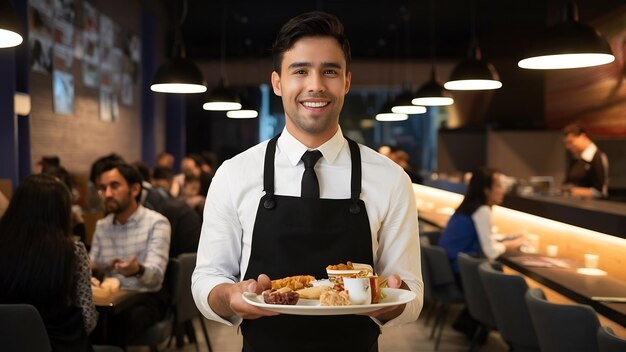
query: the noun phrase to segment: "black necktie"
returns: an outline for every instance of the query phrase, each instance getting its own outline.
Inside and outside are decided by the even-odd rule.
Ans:
[[[305,170],[303,174],[301,188],[301,196],[308,198],[319,198],[319,185],[317,177],[315,172],[314,167],[318,160],[322,157],[322,153],[318,150],[314,150],[305,152],[301,158],[305,166]]]

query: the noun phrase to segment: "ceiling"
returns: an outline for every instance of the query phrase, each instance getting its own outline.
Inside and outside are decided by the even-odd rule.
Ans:
[[[388,59],[409,57],[419,59],[430,59],[433,51],[438,59],[456,59],[466,54],[473,24],[485,58],[518,58],[522,53],[524,43],[547,25],[558,22],[565,4],[562,0],[345,0],[187,0],[187,14],[183,16],[184,0],[165,0],[173,18],[184,18],[182,29],[184,43],[189,57],[195,60],[219,60],[223,52],[226,60],[245,58],[264,58],[270,56],[272,43],[282,24],[295,15],[312,10],[322,10],[337,15],[342,21],[351,44],[353,59]],[[624,0],[578,0],[581,21],[590,21],[624,6]],[[225,50],[222,51],[223,36]]]

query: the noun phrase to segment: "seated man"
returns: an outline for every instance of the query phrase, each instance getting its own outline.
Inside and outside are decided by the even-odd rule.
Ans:
[[[170,224],[164,216],[139,204],[142,178],[137,169],[125,163],[109,163],[102,168],[96,178],[96,187],[104,202],[108,215],[97,222],[90,252],[92,270],[102,276],[119,278],[122,289],[152,292],[131,308],[118,316],[110,326],[116,330],[113,334],[117,343],[124,345],[132,340],[145,329],[163,317],[166,306],[167,293],[161,290],[169,258],[168,254],[170,245]]]

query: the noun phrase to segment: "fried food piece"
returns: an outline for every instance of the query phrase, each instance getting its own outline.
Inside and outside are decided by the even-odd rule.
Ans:
[[[308,275],[299,275],[297,276],[292,276],[280,279],[272,280],[272,289],[274,290],[282,288],[287,287],[295,291],[304,288],[312,286],[311,282],[316,280],[314,276]]]
[[[266,290],[262,293],[265,303],[269,304],[288,305],[296,305],[299,299],[299,294],[287,287],[276,290]]]
[[[320,295],[324,292],[332,289],[328,286],[313,286],[315,287],[310,287],[302,289],[296,291],[300,296],[300,298],[307,299],[320,299]]]
[[[320,306],[346,306],[351,304],[348,294],[344,291],[329,290],[324,292],[320,296]]]
[[[328,265],[326,269],[329,270],[352,270],[354,269],[353,264],[350,260],[346,264],[342,263],[340,263],[336,265]]]

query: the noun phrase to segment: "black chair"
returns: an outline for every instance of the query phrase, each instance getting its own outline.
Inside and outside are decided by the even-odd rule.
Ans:
[[[196,350],[199,350],[192,321],[194,318],[198,318],[202,327],[207,347],[209,352],[211,351],[210,341],[204,318],[200,313],[194,301],[191,290],[191,280],[192,274],[195,268],[197,253],[182,253],[177,257],[181,266],[181,277],[182,283],[181,290],[178,301],[175,303],[176,307],[176,323],[174,333],[176,337],[177,347],[181,347],[184,343],[184,335],[186,334],[189,338],[190,342],[196,343]]]
[[[497,330],[497,325],[484,287],[478,272],[479,265],[488,261],[483,258],[474,258],[465,253],[460,252],[458,255],[459,272],[470,316],[477,320],[480,324],[478,328],[475,332],[469,350],[472,351],[479,342],[481,335],[486,334],[493,330]]]
[[[491,263],[485,262],[479,265],[479,274],[486,292],[497,326],[502,338],[506,341],[512,351],[539,351],[539,344],[537,338],[524,296],[528,288],[526,281],[519,275],[510,275],[494,269]]]
[[[466,302],[463,293],[459,289],[455,281],[453,272],[445,250],[441,247],[424,244],[421,247],[421,253],[423,257],[423,266],[422,270],[425,281],[425,293],[439,306],[434,308],[436,312],[436,316],[430,336],[432,339],[436,333],[435,350],[439,350],[438,349],[446,319],[449,309],[452,304],[461,304]]]
[[[26,351],[35,351],[48,352],[52,350],[45,326],[39,313],[34,306],[26,304],[1,304],[0,309],[0,339],[3,351],[11,352]]]
[[[622,352],[626,351],[626,340],[621,338],[617,336],[611,328],[607,326],[601,326],[598,330],[597,335],[599,352]]]
[[[597,334],[600,324],[596,312],[589,305],[573,304],[559,304],[547,301],[544,292],[539,288],[529,288],[525,295],[525,299],[534,325],[541,351],[568,352],[598,352]]]
[[[164,341],[172,336],[176,312],[176,307],[175,303],[179,300],[182,285],[181,264],[177,258],[169,258],[168,264],[164,279],[165,288],[169,291],[169,303],[164,318],[151,326],[144,332],[128,344],[131,346],[149,346],[152,352],[158,351],[157,346]]]
[[[45,325],[38,311],[34,306],[27,304],[0,304],[0,350],[7,352],[20,352],[27,351],[50,352],[52,348]],[[114,346],[98,345],[93,346],[95,352],[123,352],[123,350]]]

